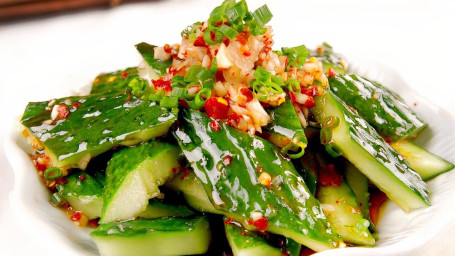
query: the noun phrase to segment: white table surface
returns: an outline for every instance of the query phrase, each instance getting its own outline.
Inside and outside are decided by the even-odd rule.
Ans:
[[[193,22],[206,19],[211,9],[216,5],[216,1],[188,0],[175,0],[123,5],[112,9],[96,10],[63,14],[6,23],[0,23],[0,86],[1,90],[0,157],[0,255],[45,255],[42,248],[32,243],[33,239],[25,235],[26,231],[20,230],[9,205],[9,195],[13,188],[13,172],[6,158],[3,143],[7,129],[24,108],[27,102],[66,96],[70,88],[77,88],[87,84],[99,73],[137,65],[139,57],[134,48],[134,44],[143,41],[159,45],[179,42],[180,31]],[[384,63],[399,72],[406,82],[422,95],[455,115],[455,83],[451,76],[455,71],[455,36],[455,1],[430,0],[410,1],[383,0],[379,1],[347,1],[325,0],[321,1],[269,1],[268,5],[275,15],[270,24],[274,27],[276,47],[305,44],[311,48],[324,41],[331,43],[337,51],[350,56],[361,56]],[[416,255],[455,255],[455,223],[433,243]],[[248,1],[251,9],[258,7],[266,1]]]

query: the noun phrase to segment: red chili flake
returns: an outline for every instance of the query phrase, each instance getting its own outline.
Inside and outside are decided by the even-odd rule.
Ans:
[[[97,219],[93,219],[89,220],[87,224],[88,224],[88,226],[95,228],[97,228],[99,225],[98,220],[99,222],[99,218],[95,218]]]
[[[166,80],[165,81],[163,77],[160,78],[154,81],[152,78],[152,82],[156,90],[172,91],[171,82],[172,81]]]
[[[59,118],[64,119],[67,117],[68,117],[69,113],[70,113],[65,104],[60,104],[57,108],[58,116]]]
[[[372,193],[370,197],[370,207],[369,205],[370,218],[373,224],[373,225],[377,225],[379,215],[379,211],[380,207],[388,198],[386,194],[381,191],[377,191],[377,192]]]
[[[263,168],[261,167],[257,167],[256,171],[260,173],[262,172]]]
[[[203,36],[199,36],[199,38],[198,36],[194,42],[193,41],[194,46],[207,47],[207,45],[205,41],[204,40]]]
[[[173,53],[172,52],[172,46],[171,48],[169,44],[165,44],[164,47],[163,46],[165,52],[169,54]]]
[[[126,103],[127,101],[127,103],[131,101],[131,97],[128,97],[125,101]]]
[[[296,102],[296,98],[295,94],[290,91],[288,93],[290,99],[292,103]]]
[[[54,181],[56,181],[56,184],[66,184],[69,182],[63,177],[59,177],[61,178],[58,178]]]
[[[239,122],[241,117],[241,116],[235,113],[234,113],[229,116],[228,117],[227,124],[231,126],[233,126]]]
[[[385,137],[382,137],[386,143],[390,144],[393,142],[391,140]]]
[[[362,207],[363,205],[364,204],[360,202],[359,205],[359,207]]]
[[[319,178],[319,182],[324,186],[339,186],[341,183],[341,179],[342,179],[340,175],[335,168],[335,164],[330,164],[325,167],[320,169]]]
[[[251,56],[251,53],[248,51],[244,51],[243,54],[246,58],[247,57]]]
[[[81,218],[81,213],[79,212],[77,212],[71,216],[71,220],[74,221],[79,221]]]
[[[185,34],[184,39],[188,39],[187,40],[190,38],[188,37],[190,36],[186,35]]]
[[[301,93],[302,93],[308,96],[314,97],[318,95],[318,88],[315,86],[311,86],[307,87],[302,87],[301,89]]]
[[[248,37],[249,39],[250,33],[248,31],[244,31],[240,33],[236,36],[236,40],[242,44],[245,45],[248,41]]]
[[[79,178],[81,180],[85,180],[86,178],[86,176],[84,175],[80,175]]]
[[[230,39],[229,38],[225,38],[223,41],[223,42],[227,48],[228,45],[229,47]]]
[[[337,74],[335,70],[331,68],[330,67],[327,71],[327,74],[329,78],[332,78],[336,76]]]
[[[171,65],[168,70],[168,73],[173,76],[181,70],[176,69],[175,66]]]
[[[190,109],[190,107],[185,99],[179,99],[179,105],[188,109]]]
[[[226,155],[228,156],[225,156],[223,160],[223,164],[226,166],[229,166],[230,165],[232,161],[232,157],[230,155]]]
[[[225,224],[229,224],[232,223],[232,219],[231,218],[227,218],[224,222]]]
[[[78,102],[74,102],[72,105],[72,107],[77,108],[79,108],[81,105],[82,104]]]
[[[183,170],[183,174],[180,178],[182,179],[180,180],[183,180],[188,176],[190,172],[188,168],[184,168]]]
[[[337,200],[334,202],[337,204],[339,204],[339,201]]]
[[[219,21],[215,24],[215,27],[218,27],[222,25],[223,23],[223,21],[221,20]]]
[[[268,219],[264,217],[263,217],[261,218],[260,218],[255,221],[254,221],[253,225],[257,227],[259,231],[266,231],[268,227]]]
[[[214,30],[210,31],[210,38],[212,41],[216,41],[217,37],[216,39],[216,35],[214,31],[212,31]]]
[[[209,97],[211,98],[207,99],[204,105],[207,115],[215,119],[224,119],[228,118],[228,114],[229,106],[228,101],[222,98],[218,97]]]
[[[417,104],[419,103],[415,102],[412,104],[416,107],[419,105]]]
[[[241,232],[242,237],[243,236],[246,236],[248,234],[245,232]]]
[[[218,69],[217,73],[215,75],[215,81],[218,82],[225,82],[225,79],[223,73],[223,69]]]
[[[212,120],[209,124],[212,130],[216,131],[217,132],[219,131],[221,127],[217,121],[216,120]]]
[[[245,96],[247,98],[247,102],[249,102],[254,99],[252,98],[254,97],[252,91],[247,88],[241,88],[240,90],[241,94]]]
[[[177,168],[172,168],[171,170],[173,174],[176,174],[177,172]]]
[[[122,78],[124,79],[128,77],[128,73],[126,72],[122,72],[121,77]]]
[[[314,98],[310,96],[308,98],[303,105],[304,106],[308,108],[311,108],[315,106]]]
[[[250,219],[248,219],[247,222],[249,225],[253,225],[253,221]]]

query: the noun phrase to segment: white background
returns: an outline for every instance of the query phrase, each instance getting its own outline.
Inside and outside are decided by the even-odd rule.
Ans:
[[[7,149],[3,147],[6,130],[22,112],[28,101],[37,101],[66,96],[70,88],[77,88],[89,84],[98,73],[110,71],[136,65],[140,61],[133,44],[143,41],[158,45],[179,42],[180,31],[193,22],[206,19],[217,1],[175,0],[123,5],[115,8],[63,14],[6,23],[0,23],[0,86],[1,90],[0,157],[0,255],[44,255],[42,249],[31,243],[32,239],[23,234],[27,231],[20,230],[9,206],[9,195],[13,188],[14,176],[5,156]],[[452,76],[455,72],[455,1],[328,1],[283,1],[266,2],[274,15],[271,23],[275,33],[275,48],[305,44],[311,48],[324,41],[331,43],[337,51],[349,56],[364,57],[384,63],[398,72],[408,84],[431,101],[451,112],[455,117],[455,83]],[[455,225],[451,225],[434,244],[428,245],[421,255],[455,255],[455,246],[450,237],[455,237]],[[250,9],[255,9],[266,1],[248,1]]]

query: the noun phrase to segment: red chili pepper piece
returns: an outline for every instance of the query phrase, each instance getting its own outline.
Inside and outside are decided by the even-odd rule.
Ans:
[[[205,41],[204,40],[203,36],[198,36],[200,37],[197,37],[195,41],[193,43],[194,46],[207,47],[207,45]]]
[[[251,101],[252,99],[253,101],[253,96],[254,98],[252,91],[247,88],[241,88],[240,91],[247,99],[247,102]]]
[[[68,107],[64,104],[60,104],[57,108],[57,110],[59,118],[64,119],[68,116],[70,112],[69,111],[67,108]]]
[[[218,82],[225,82],[225,79],[223,73],[223,69],[218,69],[217,73],[215,75],[215,81]]]
[[[309,96],[308,98],[303,105],[304,106],[308,108],[311,108],[315,106],[315,102],[313,97]]]
[[[370,204],[369,208],[370,216],[370,220],[372,221],[373,225],[377,225],[379,215],[379,211],[380,207],[388,198],[386,194],[381,191],[377,191],[370,196]]]
[[[160,78],[156,80],[152,80],[152,82],[156,90],[172,91],[171,83],[172,82],[168,80],[164,80],[162,76],[161,78]]]
[[[223,41],[223,42],[227,48],[228,45],[229,47],[230,39],[229,38],[225,38]]]
[[[324,186],[339,186],[341,183],[341,177],[340,175],[335,168],[335,164],[330,164],[320,169],[319,178],[319,182]]]
[[[229,166],[230,165],[232,161],[232,157],[229,155],[228,155],[224,157],[223,162],[225,166]]]
[[[229,224],[232,223],[232,219],[231,218],[227,218],[224,222],[225,224]]]
[[[268,219],[264,217],[260,218],[253,222],[253,225],[257,227],[259,231],[266,231],[268,227]]]
[[[219,131],[221,127],[217,121],[216,120],[212,120],[209,124],[212,129],[217,132]]]
[[[242,54],[246,57],[252,56],[250,55],[252,54],[248,51],[244,51]]]
[[[169,54],[173,53],[172,52],[172,49],[169,44],[165,44],[164,47],[163,46],[165,52]]]
[[[122,78],[124,79],[128,77],[128,73],[126,72],[122,72],[121,77]]]
[[[337,74],[335,70],[331,68],[330,67],[327,71],[327,73],[328,77],[332,78],[336,76]]]
[[[215,119],[224,119],[228,118],[228,114],[229,106],[228,101],[222,98],[218,97],[210,97],[205,103],[205,105],[204,105],[207,115]]]
[[[301,93],[302,93],[308,96],[314,97],[318,95],[318,90],[316,86],[308,86],[310,87],[305,87],[301,88]]]
[[[75,108],[79,108],[81,105],[81,103],[77,102],[75,102],[71,105]]]
[[[236,36],[236,40],[242,44],[245,45],[248,41],[248,37],[249,39],[250,33],[248,31],[244,31],[240,33]]]
[[[79,212],[77,212],[71,216],[71,220],[74,221],[79,221],[81,218],[81,213]]]
[[[188,176],[190,172],[188,168],[184,168],[183,171],[183,175],[181,176],[181,180],[183,180]]]
[[[81,180],[85,180],[86,178],[86,176],[84,175],[80,175],[79,178]]]
[[[290,91],[288,93],[290,100],[292,103],[296,102],[296,98],[295,94]]]

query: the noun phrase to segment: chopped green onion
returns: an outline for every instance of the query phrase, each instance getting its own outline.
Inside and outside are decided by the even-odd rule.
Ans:
[[[171,96],[175,96],[179,98],[185,98],[187,95],[187,89],[185,88],[176,87],[172,89]]]
[[[290,157],[294,159],[295,159],[299,158],[303,156],[305,152],[303,147],[299,145],[298,145],[291,141],[287,145],[282,148],[281,152],[288,155]],[[292,148],[298,148],[298,152],[296,153],[290,153],[290,149]]]
[[[194,65],[193,64],[188,70],[184,78],[184,81],[188,83],[190,83],[200,81],[204,81],[210,78],[214,75],[211,71],[206,68],[200,66]]]
[[[204,33],[203,37],[205,42],[210,45],[221,43],[223,39],[223,35],[219,30],[217,27],[208,27],[204,32]]]
[[[259,25],[263,26],[271,20],[273,16],[266,4],[265,4],[254,11],[252,14],[254,18],[259,24]]]
[[[162,98],[164,94],[163,93],[159,93],[164,91],[161,91],[157,93],[155,94],[150,94],[148,98],[150,99],[148,100],[155,101],[160,101]]]
[[[63,173],[61,169],[58,167],[48,167],[44,172],[44,177],[48,180],[54,180],[58,178],[62,177]]]
[[[224,24],[219,27],[219,31],[222,33],[227,37],[231,39],[235,38],[238,34],[238,32],[234,29]]]
[[[337,145],[333,143],[325,145],[325,149],[327,153],[331,156],[335,158],[341,156],[342,154],[343,153],[341,148]]]
[[[179,101],[179,97],[175,96],[164,96],[160,101],[160,105],[161,107],[170,108],[174,108],[178,107]]]
[[[245,1],[243,0],[237,3],[230,8],[226,10],[226,17],[230,25],[231,24],[235,24],[243,21],[243,20],[248,12],[248,7]]]
[[[286,81],[286,85],[289,91],[296,93],[300,92],[301,88],[300,86],[300,82],[296,79],[292,78],[290,78]]]
[[[59,207],[60,207],[64,205],[65,201],[60,193],[56,192],[54,193],[50,196],[50,200],[53,205]]]
[[[309,55],[309,52],[305,45],[300,45],[302,46],[293,47],[289,48],[285,47],[282,48],[282,53],[289,58],[288,62],[288,66],[285,68],[287,69],[291,66],[297,67],[298,68],[302,68],[305,62]]]
[[[211,94],[211,89],[207,88],[203,88],[197,93],[193,101],[187,101],[188,105],[193,109],[198,109],[203,107],[205,103],[206,99],[210,98]],[[205,95],[205,99],[204,99],[200,96]]]
[[[176,87],[186,87],[186,83],[183,76],[179,75],[175,75],[172,79],[171,83],[171,87],[175,88]]]

